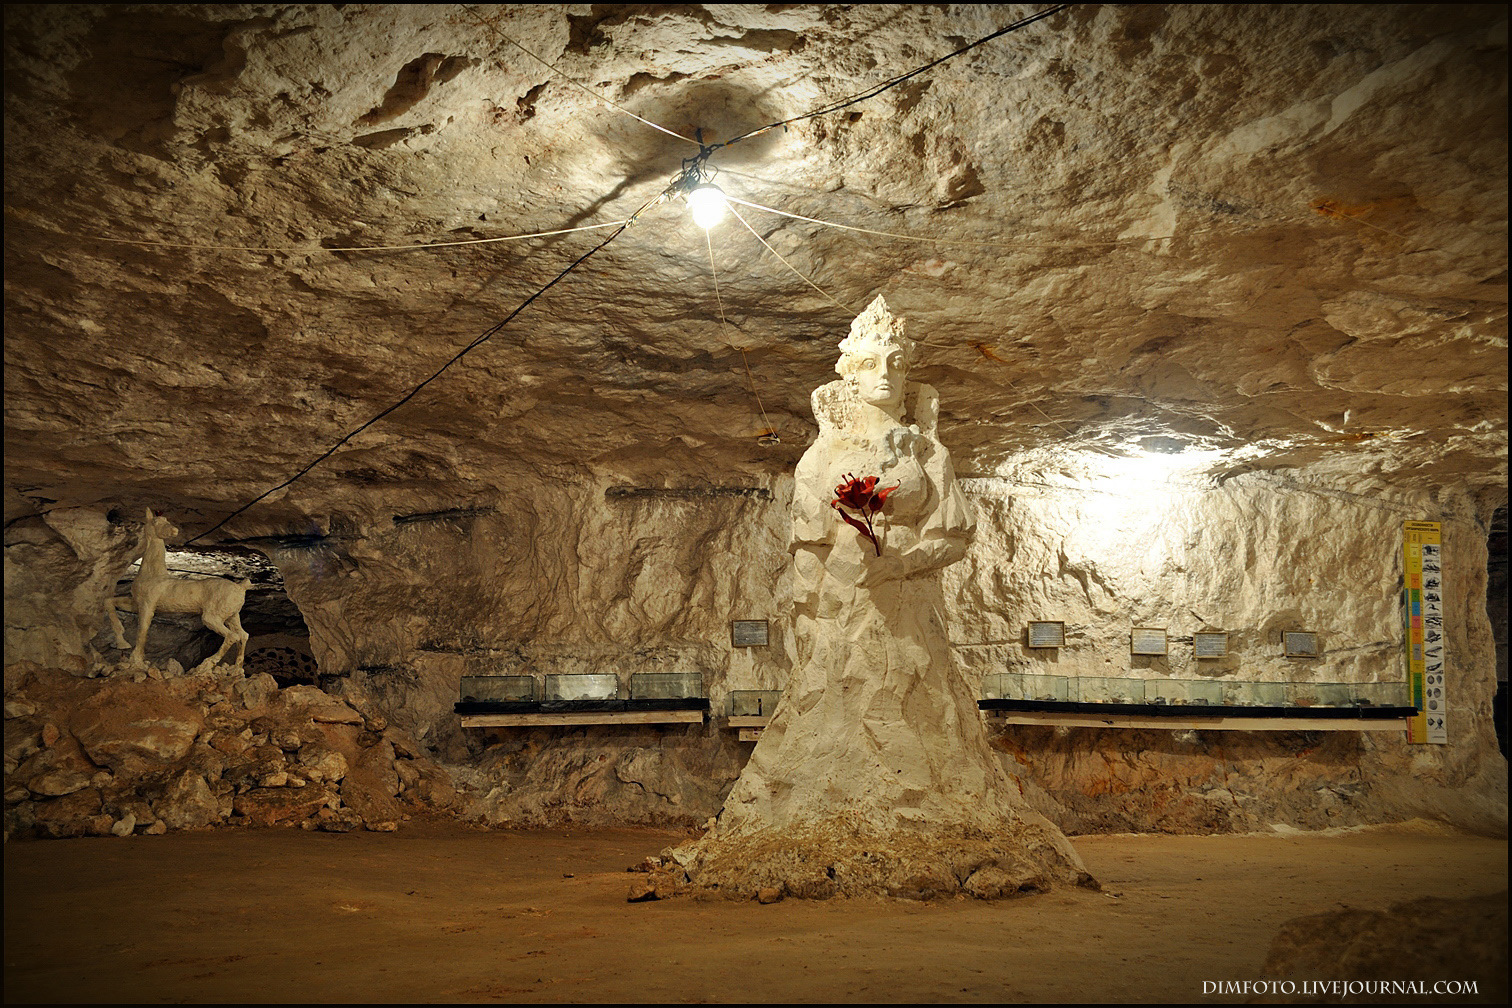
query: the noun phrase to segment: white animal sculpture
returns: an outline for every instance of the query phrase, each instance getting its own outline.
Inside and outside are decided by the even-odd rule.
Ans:
[[[144,650],[152,620],[157,612],[198,613],[205,626],[224,637],[222,646],[209,661],[218,663],[234,642],[238,647],[233,665],[242,666],[249,636],[241,627],[239,616],[250,580],[233,581],[217,577],[191,579],[171,577],[166,565],[165,540],[177,535],[179,530],[165,518],[147,508],[140,543],[140,569],[132,584],[130,596],[113,597],[107,609],[119,648],[129,647],[117,610],[136,611],[139,622],[136,641],[131,654],[131,662],[144,664]]]

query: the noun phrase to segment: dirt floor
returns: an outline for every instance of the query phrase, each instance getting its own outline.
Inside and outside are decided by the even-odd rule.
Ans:
[[[627,904],[628,866],[684,836],[650,829],[508,832],[412,823],[392,834],[225,830],[171,835],[11,843],[5,848],[6,1003],[21,1003],[768,1002],[813,1003],[1093,1002],[1220,1003],[1246,1000],[1202,994],[1203,980],[1256,979],[1272,937],[1283,920],[1349,905],[1377,909],[1420,896],[1464,897],[1506,888],[1507,843],[1418,824],[1325,835],[1080,837],[1074,842],[1106,891],[1071,890],[1001,902],[951,901],[709,902],[683,900]]]

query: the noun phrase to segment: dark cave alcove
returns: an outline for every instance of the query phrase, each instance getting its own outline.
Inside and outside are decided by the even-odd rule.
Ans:
[[[263,555],[247,547],[211,548],[169,547],[166,563],[175,576],[245,578],[251,581],[240,616],[242,626],[249,636],[244,667],[248,675],[267,673],[282,687],[299,684],[320,685],[322,677],[309,642],[309,629],[297,605],[287,595],[280,570]],[[197,613],[157,613],[154,618],[145,652],[149,663],[162,667],[170,658],[190,670],[218,650],[222,642],[220,635],[205,627]],[[95,650],[108,657],[122,656],[108,628],[93,638]],[[134,641],[138,626],[135,613],[124,612],[120,614],[127,641]],[[116,595],[129,595],[136,564],[117,584]]]

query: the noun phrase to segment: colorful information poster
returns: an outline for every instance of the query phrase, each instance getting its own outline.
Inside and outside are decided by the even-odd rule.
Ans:
[[[1445,682],[1445,637],[1443,611],[1441,523],[1408,520],[1404,525],[1404,604],[1409,688],[1413,703],[1421,713],[1409,720],[1408,739],[1410,743],[1443,744],[1448,742]]]

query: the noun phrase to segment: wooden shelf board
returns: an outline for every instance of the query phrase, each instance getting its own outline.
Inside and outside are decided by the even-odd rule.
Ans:
[[[988,711],[983,713],[996,721],[1009,724],[1044,725],[1072,727],[1193,730],[1297,731],[1407,731],[1407,718],[1371,719],[1260,718],[1239,716],[1179,717],[1126,715],[1122,716],[1102,716],[1079,713]]]
[[[699,710],[671,710],[667,711],[580,712],[572,713],[465,714],[460,716],[463,728],[570,726],[608,724],[703,723],[706,712]]]

